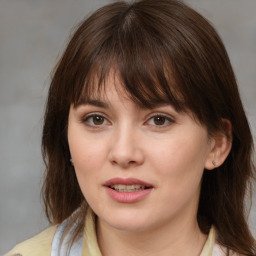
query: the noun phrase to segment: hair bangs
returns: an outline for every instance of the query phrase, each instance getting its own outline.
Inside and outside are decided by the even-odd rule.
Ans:
[[[138,29],[134,19],[127,24],[120,24],[117,30],[102,43],[100,50],[96,49],[97,55],[85,61],[92,64],[84,77],[83,85],[80,83],[79,88],[75,89],[76,93],[71,101],[76,106],[88,101],[89,98],[100,95],[104,95],[104,91],[109,89],[106,82],[109,76],[114,75],[120,82],[115,84],[115,89],[120,93],[125,94],[133,101],[137,104],[143,107],[150,108],[160,104],[170,104],[179,112],[188,110],[185,102],[183,93],[172,72],[171,62],[166,56],[166,51],[164,47],[160,47],[159,41],[150,34],[145,27]]]

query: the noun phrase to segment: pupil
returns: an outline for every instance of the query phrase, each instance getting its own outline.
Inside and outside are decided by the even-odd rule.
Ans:
[[[99,116],[94,116],[93,120],[94,124],[99,125],[103,123],[104,121],[103,117]]]
[[[160,116],[154,118],[154,123],[157,125],[163,125],[165,122],[165,118]]]

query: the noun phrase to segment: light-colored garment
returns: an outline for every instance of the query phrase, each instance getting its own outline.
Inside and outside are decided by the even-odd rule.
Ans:
[[[90,212],[87,216],[86,223],[86,227],[84,237],[85,237],[89,238],[85,240],[83,244],[82,255],[83,256],[102,256],[102,255],[99,249],[96,236],[95,223],[95,218],[94,213]],[[214,227],[212,227],[209,233],[207,240],[201,253],[200,256],[225,256],[225,250],[215,243],[216,232],[215,231]],[[51,255],[54,256],[58,256],[56,255]]]
[[[51,242],[55,234],[57,226],[52,226],[35,236],[17,245],[9,252],[5,255],[3,256],[46,256],[51,255],[51,246],[52,242]]]
[[[25,241],[18,245],[12,250],[4,256],[44,256],[66,256],[68,237],[65,237],[63,243],[59,246],[64,229],[66,225],[67,221],[65,221],[57,227],[53,226],[47,229],[36,236],[30,239]],[[84,234],[81,238],[76,241],[71,248],[70,252],[70,256],[76,256],[80,255],[85,256],[102,256],[97,242],[95,226],[95,215],[89,209],[86,219]],[[215,229],[212,227],[208,236],[208,238],[200,255],[201,256],[225,256],[225,250],[215,243]],[[83,239],[84,236],[87,239]]]

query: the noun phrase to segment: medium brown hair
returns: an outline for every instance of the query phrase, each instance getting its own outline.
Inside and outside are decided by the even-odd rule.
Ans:
[[[124,89],[134,102],[150,108],[160,101],[172,104],[177,111],[191,111],[197,120],[206,127],[210,135],[223,130],[222,123],[223,117],[232,123],[232,146],[231,151],[225,162],[213,171],[205,171],[202,178],[202,184],[198,212],[198,222],[202,232],[207,233],[211,225],[216,226],[219,243],[243,255],[256,255],[255,242],[246,223],[245,197],[251,192],[251,183],[255,170],[252,160],[253,140],[240,98],[236,81],[225,47],[215,30],[205,18],[179,0],[142,0],[131,3],[117,2],[101,8],[80,24],[70,41],[54,73],[49,91],[44,123],[42,142],[42,149],[46,167],[46,175],[43,191],[47,217],[53,223],[59,223],[72,215],[69,222],[79,221],[73,236],[74,240],[83,228],[86,209],[86,201],[82,194],[73,168],[70,163],[70,155],[67,137],[68,114],[71,104],[77,105],[92,92],[101,88],[111,69],[118,71]]]

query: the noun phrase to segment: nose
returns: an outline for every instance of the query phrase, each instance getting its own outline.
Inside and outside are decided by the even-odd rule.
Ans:
[[[110,162],[113,164],[125,169],[137,166],[142,165],[145,159],[144,153],[142,149],[142,145],[141,141],[140,136],[135,130],[128,127],[124,127],[123,129],[119,129],[115,132],[112,135],[112,139],[110,147],[109,158]]]

